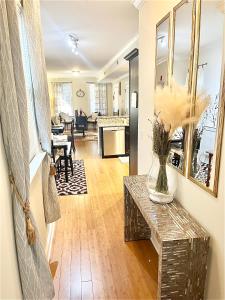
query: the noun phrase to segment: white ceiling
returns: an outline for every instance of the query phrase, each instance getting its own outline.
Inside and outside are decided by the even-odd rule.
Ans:
[[[41,12],[45,52],[47,68],[48,72],[66,72],[77,69],[81,71],[94,72],[101,70],[108,62],[115,55],[131,40],[138,34],[138,10],[132,5],[131,1],[99,1],[91,0],[87,1],[41,0]],[[71,32],[75,34],[79,37],[79,56],[73,54],[68,43],[68,36]]]

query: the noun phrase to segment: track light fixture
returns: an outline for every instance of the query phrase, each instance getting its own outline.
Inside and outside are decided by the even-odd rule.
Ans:
[[[79,44],[79,40],[77,36],[73,34],[69,34],[69,40],[68,42],[72,49],[72,52],[76,55],[80,54],[79,53],[78,48]]]

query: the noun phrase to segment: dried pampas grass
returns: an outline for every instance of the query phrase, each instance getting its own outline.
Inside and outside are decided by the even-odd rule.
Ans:
[[[171,87],[167,86],[163,88],[157,87],[155,95],[155,114],[159,123],[161,123],[166,131],[169,132],[169,137],[171,138],[174,132],[178,127],[182,127],[189,124],[196,123],[208,105],[210,98],[203,94],[197,95],[196,100],[194,106],[191,102],[191,98],[186,88],[178,85],[174,80]]]
[[[156,118],[153,125],[153,151],[158,155],[160,166],[155,188],[157,192],[160,192],[166,194],[168,193],[168,186],[166,170],[166,163],[169,152],[171,148],[171,140],[173,135],[175,131],[178,127],[182,127],[189,124],[197,123],[201,115],[208,105],[209,103],[209,97],[204,96],[203,94],[196,97],[195,105],[193,106],[191,102],[191,98],[186,88],[180,86],[173,81],[172,87],[157,88],[155,95],[155,112]]]

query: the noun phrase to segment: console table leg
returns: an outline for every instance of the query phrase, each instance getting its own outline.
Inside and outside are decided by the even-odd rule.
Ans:
[[[198,239],[182,240],[163,242],[161,252],[159,256],[159,265],[158,288],[158,299],[167,299],[198,300],[204,299],[204,289],[207,267],[207,256],[209,244],[209,239],[201,238],[203,239]]]
[[[205,230],[190,216],[180,204],[176,201],[169,205],[165,205],[161,206],[153,203],[149,200],[146,188],[146,176],[132,176],[124,178],[124,202],[125,222],[124,231],[125,241],[137,240],[150,238],[150,231],[152,228],[151,237],[152,243],[158,254],[158,286],[157,299],[170,300],[204,300],[204,289],[207,270],[207,257],[209,250],[209,236]],[[146,190],[142,194],[142,189]]]
[[[124,194],[124,212],[125,216],[124,235],[124,241],[145,240],[150,239],[150,229],[148,225],[142,215],[140,211],[133,200],[126,188],[125,187]]]

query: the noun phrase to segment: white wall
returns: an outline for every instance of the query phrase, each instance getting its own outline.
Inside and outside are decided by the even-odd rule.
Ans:
[[[121,93],[119,103],[120,115],[125,115],[126,113],[126,88],[128,84],[129,80],[129,76],[128,76],[124,78],[120,81],[121,83]],[[129,91],[128,92],[129,94]]]
[[[126,111],[126,92],[130,93],[128,92],[130,91],[126,91],[127,87],[128,85],[129,87],[129,77],[128,75],[124,77],[124,78],[116,80],[113,81],[113,90],[112,92],[117,94],[116,96],[115,94],[114,106],[114,111],[118,111],[117,110],[115,107],[118,105],[119,113],[120,115],[124,115],[129,113],[127,112]],[[121,95],[119,95],[119,85],[121,82]],[[118,104],[117,104],[115,103],[117,98],[118,100]]]
[[[114,82],[112,85],[112,89],[113,105],[113,113],[117,113],[119,109],[119,84],[118,82]]]
[[[92,77],[91,79],[87,78],[88,79],[82,78],[75,77],[71,78],[48,78],[48,81],[51,82],[72,82],[73,103],[73,105],[74,110],[76,109],[80,110],[81,108],[86,114],[88,117],[90,114],[90,105],[89,98],[90,100],[89,93],[89,87],[87,82],[89,81],[93,81]],[[85,92],[85,96],[83,97],[77,97],[76,92],[80,89],[81,89]]]
[[[78,109],[78,110],[82,109],[86,114],[88,117],[90,114],[90,104],[89,99],[90,101],[89,92],[89,87],[84,78],[84,80],[82,79],[76,80],[76,79],[72,81],[73,85],[73,101],[74,109]],[[76,93],[79,89],[83,90],[85,92],[85,96],[83,97],[78,97],[76,94]]]
[[[220,172],[220,176],[218,198],[215,198],[203,190],[186,178],[178,173],[178,183],[177,198],[183,205],[205,228],[209,233],[211,238],[210,245],[210,250],[208,276],[206,286],[206,299],[217,300],[225,299],[224,286],[224,219],[225,189],[224,185],[225,179],[225,131],[224,129],[223,143]],[[139,104],[139,138],[138,145],[139,149],[138,158],[139,174],[143,174],[147,173],[151,162],[152,151],[151,128],[148,118],[153,119],[153,101],[155,69],[155,27],[157,22],[173,8],[179,1],[175,0],[166,0],[164,1],[152,0],[150,1],[145,1],[139,12]]]

